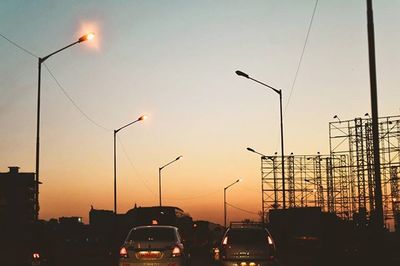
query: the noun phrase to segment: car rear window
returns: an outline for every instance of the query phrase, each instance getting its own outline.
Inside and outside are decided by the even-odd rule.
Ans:
[[[266,231],[262,230],[252,229],[241,229],[239,230],[230,230],[227,235],[228,239],[227,240],[229,244],[260,244],[266,244],[267,242],[267,235]]]
[[[170,228],[141,228],[139,229],[133,230],[129,236],[128,240],[131,241],[175,241],[176,239],[176,234],[174,229]]]

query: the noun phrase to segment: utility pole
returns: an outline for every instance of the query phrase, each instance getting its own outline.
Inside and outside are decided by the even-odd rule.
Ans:
[[[372,0],[367,0],[367,9],[368,31],[369,64],[370,82],[371,105],[372,117],[372,131],[373,139],[374,161],[374,177],[375,185],[374,189],[375,195],[374,202],[375,200],[375,211],[373,219],[375,227],[380,231],[384,228],[384,224],[382,196],[381,180],[380,159],[379,131],[378,122],[378,112],[377,89],[376,72],[375,49],[374,31],[373,14]]]

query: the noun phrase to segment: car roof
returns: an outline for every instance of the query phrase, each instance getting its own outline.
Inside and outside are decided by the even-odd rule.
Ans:
[[[261,233],[261,232],[270,235],[270,233],[267,228],[261,227],[229,227],[225,232],[224,236],[225,235],[227,235],[231,233],[232,232],[257,232],[257,231]]]
[[[173,229],[177,230],[177,227],[173,226],[161,225],[147,225],[143,226],[138,226],[133,228],[132,230],[142,229],[149,228],[158,228]]]
[[[258,227],[260,228],[252,227],[242,227],[240,228],[229,228],[228,227],[227,232],[232,231],[260,231],[267,232],[269,231],[265,228]]]

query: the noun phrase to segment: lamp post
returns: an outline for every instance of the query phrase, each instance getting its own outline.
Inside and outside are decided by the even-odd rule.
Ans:
[[[241,71],[237,70],[235,73],[239,76],[241,76],[254,81],[260,84],[269,88],[279,95],[280,107],[280,121],[281,149],[282,179],[282,184],[283,204],[283,209],[286,209],[286,198],[285,193],[286,195],[285,186],[285,174],[284,153],[284,144],[283,123],[282,102],[282,90],[275,89],[275,88],[257,80],[251,77],[247,74]]]
[[[144,115],[143,115],[134,121],[129,123],[124,126],[119,128],[120,129],[114,130],[114,131],[113,137],[114,135],[113,141],[114,139],[113,145],[114,143],[114,213],[116,216],[117,212],[117,164],[116,145],[116,134],[121,130],[137,122],[145,120],[148,117]]]
[[[226,190],[230,187],[237,183],[242,181],[242,179],[237,179],[236,181],[224,188],[224,227],[226,228],[227,215],[226,204]]]
[[[341,122],[340,118],[336,115],[335,116],[334,114],[333,119],[337,119],[339,122],[340,124]]]
[[[274,176],[273,178],[274,182],[274,203],[272,207],[275,209],[277,209],[279,205],[278,204],[277,185],[275,171],[276,167],[275,162],[275,156],[267,156],[253,149],[248,147],[247,150],[251,152],[255,153],[261,156],[261,159],[269,159],[273,162]],[[262,198],[264,204],[263,182],[262,180]],[[263,213],[263,215],[265,215],[264,206],[262,211]],[[263,223],[264,221],[264,217],[266,216],[263,216]]]
[[[37,221],[39,214],[39,186],[40,182],[39,178],[40,174],[39,168],[40,164],[39,165],[40,143],[40,120],[41,86],[41,68],[42,64],[49,58],[54,55],[68,48],[84,41],[91,40],[95,37],[94,33],[89,33],[79,38],[77,41],[76,41],[44,57],[38,57],[38,87],[37,110],[37,114],[36,137],[36,154],[35,165],[36,181],[35,179],[37,196],[36,199],[36,209],[35,218]]]
[[[162,204],[162,198],[161,194],[162,190],[161,189],[161,173],[162,169],[171,164],[175,162],[184,156],[180,156],[178,157],[166,164],[160,167],[159,168],[159,205],[161,208]]]
[[[274,157],[268,156],[265,155],[249,147],[246,148],[246,149],[251,152],[257,154],[261,156],[261,168],[262,166],[262,160],[265,159],[271,159],[273,163],[273,169],[275,170],[275,162]],[[265,223],[265,217],[264,198],[264,185],[263,178],[261,178],[261,185],[262,203],[262,222]],[[274,172],[274,203],[273,208],[276,209],[277,209],[278,205],[277,203],[277,199],[276,180],[275,171]]]

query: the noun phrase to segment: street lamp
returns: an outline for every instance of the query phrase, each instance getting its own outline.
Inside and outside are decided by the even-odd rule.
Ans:
[[[184,156],[180,156],[178,157],[166,164],[160,167],[159,168],[159,205],[161,208],[162,204],[161,189],[161,173],[162,169],[178,160]]]
[[[35,217],[37,221],[39,214],[39,186],[40,182],[39,177],[39,163],[40,141],[40,110],[41,88],[41,66],[47,59],[56,54],[70,47],[87,40],[91,40],[95,37],[94,33],[89,33],[79,38],[77,41],[76,41],[44,57],[38,57],[38,87],[37,110],[37,123],[36,130],[37,128],[36,135],[36,160],[35,164],[36,168],[35,170],[36,176],[36,191],[37,195],[36,200],[36,210]]]
[[[114,146],[114,213],[116,216],[117,212],[117,164],[116,159],[117,161],[116,148],[116,134],[121,130],[137,122],[145,120],[148,117],[144,115],[143,115],[136,119],[135,121],[131,122],[120,128],[116,130],[114,130],[114,139],[113,137],[114,143],[113,142]]]
[[[226,190],[230,187],[237,183],[242,181],[242,179],[237,179],[236,181],[224,188],[224,227],[226,228],[227,213],[226,208]]]
[[[286,209],[286,198],[285,193],[286,195],[285,188],[285,177],[284,156],[284,143],[283,124],[282,103],[282,90],[275,89],[275,88],[257,80],[251,77],[247,74],[241,71],[237,70],[235,73],[239,76],[255,81],[255,82],[260,84],[269,88],[279,95],[280,105],[280,121],[281,141],[281,148],[282,178],[282,183],[283,203],[283,209]]]
[[[341,122],[340,118],[336,115],[335,116],[334,114],[333,119],[337,119],[339,122],[340,124]]]
[[[273,175],[274,185],[274,203],[272,207],[275,209],[279,208],[278,207],[278,202],[277,187],[276,183],[275,166],[275,157],[269,156],[267,156],[249,147],[247,147],[247,150],[261,156],[261,168],[262,166],[262,160],[264,159],[268,159],[272,160],[273,165],[273,169],[274,177]],[[264,185],[263,178],[261,178],[261,182],[262,192],[261,190],[262,196],[262,221],[263,223],[265,222],[265,218],[264,199]]]
[[[249,151],[257,154],[264,158],[267,158],[267,156],[249,147],[245,148]]]

